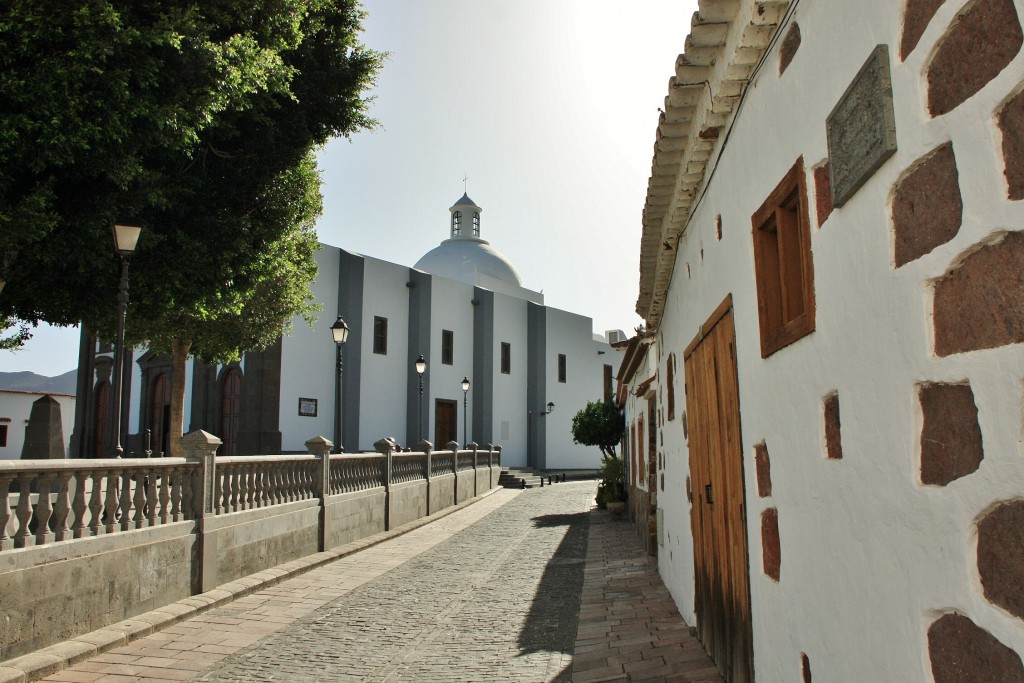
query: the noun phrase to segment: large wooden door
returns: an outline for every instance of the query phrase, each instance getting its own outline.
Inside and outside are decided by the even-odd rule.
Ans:
[[[241,376],[238,370],[230,368],[223,378],[221,389],[222,396],[221,423],[221,434],[222,444],[219,451],[219,455],[230,456],[237,455],[237,438],[239,429],[241,394]]]
[[[448,442],[452,441],[456,441],[457,429],[457,402],[453,400],[437,399],[435,406],[435,440],[434,445],[435,449],[443,449]]]
[[[743,465],[735,349],[735,333],[731,297],[727,297],[707,322],[685,352],[686,397],[692,501],[697,625],[699,636],[725,678],[732,683],[753,681],[753,661]]]

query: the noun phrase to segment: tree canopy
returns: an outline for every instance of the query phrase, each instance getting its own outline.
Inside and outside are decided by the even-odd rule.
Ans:
[[[575,443],[590,446],[598,446],[604,458],[616,458],[616,447],[620,443],[625,427],[624,414],[614,403],[610,398],[603,401],[591,401],[572,418],[572,435]]]

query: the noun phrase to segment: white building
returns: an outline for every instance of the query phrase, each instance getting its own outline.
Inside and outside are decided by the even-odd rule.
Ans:
[[[1024,452],[1022,448],[1024,353],[1024,67],[1021,0],[800,0],[702,0],[670,82],[658,131],[644,216],[638,312],[647,323],[622,372],[641,525],[656,521],[653,546],[664,583],[729,680],[923,681],[1024,681]]]
[[[70,439],[75,409],[75,397],[68,394],[49,392],[38,392],[14,390],[0,390],[0,459],[21,459],[33,403],[45,396],[49,396],[59,404],[63,438],[66,454]]]
[[[411,268],[324,245],[317,255],[320,273],[312,291],[323,310],[314,330],[299,322],[274,348],[247,355],[239,365],[212,367],[190,362],[186,385],[185,429],[203,428],[223,438],[226,453],[304,452],[306,439],[319,434],[334,440],[336,432],[336,350],[329,328],[340,315],[351,329],[343,349],[343,442],[346,452],[372,450],[374,441],[390,435],[406,447],[415,447],[422,437],[440,448],[449,441],[501,445],[504,465],[557,469],[597,469],[600,451],[572,443],[571,418],[589,401],[610,395],[615,354],[603,336],[593,334],[591,318],[544,306],[542,293],[525,288],[511,262],[481,237],[481,208],[464,195],[450,210],[449,237]],[[143,451],[145,429],[152,430],[152,450],[161,452],[169,414],[170,359],[145,353],[130,363],[132,400],[125,438],[129,451]],[[87,391],[95,398],[109,376],[111,350],[96,354],[97,341],[84,336],[80,376],[90,378]],[[78,418],[84,445],[95,441],[97,409],[84,405]],[[422,354],[427,367],[421,382],[414,365]],[[464,378],[471,383],[467,394],[461,387]]]

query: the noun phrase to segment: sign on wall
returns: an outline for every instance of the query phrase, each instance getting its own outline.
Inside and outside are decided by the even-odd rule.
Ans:
[[[314,398],[300,398],[298,400],[298,415],[303,416],[316,417],[318,409],[318,399]]]

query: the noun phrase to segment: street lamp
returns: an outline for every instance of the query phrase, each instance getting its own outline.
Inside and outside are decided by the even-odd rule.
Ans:
[[[544,417],[554,411],[555,404],[552,402],[548,402],[546,406],[546,410],[528,410],[528,428],[527,451],[527,456],[528,466],[532,467],[535,463],[532,461],[536,458],[530,458],[533,454],[532,441],[532,416],[536,415]]]
[[[338,316],[336,321],[330,328],[336,347],[336,377],[335,448],[337,453],[343,453],[342,432],[342,384],[343,362],[343,348],[349,333],[349,327],[341,316]]]
[[[461,383],[461,387],[464,393],[464,434],[463,447],[465,448],[468,442],[467,437],[468,407],[468,394],[471,384],[467,377],[464,377]]]
[[[418,442],[423,440],[422,432],[423,426],[423,377],[428,364],[421,353],[415,363],[415,369],[419,376],[419,408],[418,431]]]
[[[122,405],[121,388],[123,377],[125,322],[128,299],[128,262],[136,247],[142,228],[132,220],[114,221],[112,227],[115,249],[121,260],[121,273],[117,301],[117,336],[112,377],[112,411],[114,423],[114,444],[111,450],[113,457],[120,458],[124,452],[121,443]]]

